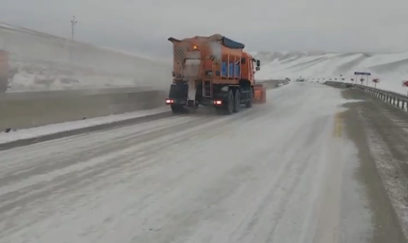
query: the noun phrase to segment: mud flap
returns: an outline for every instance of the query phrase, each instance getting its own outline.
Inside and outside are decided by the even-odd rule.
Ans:
[[[196,94],[195,81],[193,80],[189,80],[188,87],[188,104],[193,104],[190,106],[193,106],[195,102],[196,98]]]
[[[170,99],[187,101],[188,97],[188,93],[189,89],[188,86],[190,86],[186,83],[178,83],[174,84],[171,84],[170,88],[169,97]]]

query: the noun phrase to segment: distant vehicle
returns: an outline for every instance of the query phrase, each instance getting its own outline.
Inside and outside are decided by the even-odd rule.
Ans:
[[[0,93],[4,93],[7,91],[9,84],[9,75],[10,71],[9,62],[9,53],[3,50],[0,50]]]
[[[296,82],[305,82],[305,79],[303,78],[300,78],[296,79]]]

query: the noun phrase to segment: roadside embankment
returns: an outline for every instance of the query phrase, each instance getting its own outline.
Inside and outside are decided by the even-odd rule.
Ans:
[[[144,90],[137,88],[130,88],[128,89],[114,89],[95,91],[64,91],[34,92],[9,94],[0,98],[0,112],[1,116],[0,123],[0,130],[29,128],[51,124],[85,119],[141,110],[153,109],[162,106],[166,93],[158,90]]]

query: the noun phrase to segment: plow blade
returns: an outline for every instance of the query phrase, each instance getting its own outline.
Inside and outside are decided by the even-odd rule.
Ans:
[[[262,104],[266,102],[266,88],[261,84],[256,84],[254,87],[254,98],[253,103],[256,104]]]

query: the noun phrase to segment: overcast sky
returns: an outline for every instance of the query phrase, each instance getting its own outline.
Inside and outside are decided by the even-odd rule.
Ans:
[[[303,51],[315,50],[338,51],[401,51],[408,50],[408,23],[407,18],[408,0],[237,0],[209,0],[203,1],[189,0],[0,0],[0,21],[70,38],[71,31],[70,20],[74,14],[79,22],[76,26],[76,39],[113,48],[151,55],[167,54],[171,53],[171,45],[166,39],[170,36],[178,38],[219,33],[246,44],[249,50],[254,51],[296,50]]]

